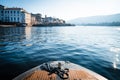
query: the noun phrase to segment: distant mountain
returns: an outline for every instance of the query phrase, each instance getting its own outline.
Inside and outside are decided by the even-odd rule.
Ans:
[[[106,24],[112,25],[111,24],[113,25],[116,24],[118,25],[119,24],[120,26],[120,14],[115,14],[111,15],[104,15],[96,16],[86,17],[82,17],[68,21],[70,23],[82,25],[91,25],[91,24],[93,25],[98,24],[96,25],[100,25],[103,24],[101,25]]]

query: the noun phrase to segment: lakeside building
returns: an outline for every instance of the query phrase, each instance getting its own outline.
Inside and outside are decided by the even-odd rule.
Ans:
[[[14,8],[8,8],[4,6],[0,5],[0,22],[13,23],[18,23],[22,24],[31,25],[31,14],[27,12],[27,11],[22,8],[18,8],[12,7]]]
[[[36,16],[35,15],[31,13],[31,25],[37,24]]]
[[[32,19],[32,23],[35,24],[42,24],[42,14],[38,13],[39,14],[32,14],[31,12],[31,17],[35,19]]]
[[[45,25],[54,24],[52,25],[61,24],[65,24],[65,21],[61,19],[57,18],[49,17],[48,18],[46,14],[45,17],[42,17],[42,14],[38,13],[39,14],[32,14],[31,12],[31,21],[33,25]]]
[[[48,18],[46,14],[44,19],[43,17],[43,23],[46,24],[51,24],[49,23],[57,24],[55,23],[60,24],[65,24],[65,21],[61,19],[57,18],[49,17]]]
[[[6,25],[6,24],[10,25],[8,24],[12,25],[10,24],[14,25],[13,24],[18,26],[22,26],[20,25],[25,26],[40,25],[64,25],[65,23],[65,21],[61,19],[52,17],[47,17],[47,15],[44,16],[46,17],[42,17],[42,14],[38,13],[38,14],[29,13],[25,10],[22,8],[12,7],[14,8],[9,8],[2,5],[0,5],[0,24]]]
[[[50,17],[46,17],[48,16],[46,14],[44,19],[43,17],[43,23],[47,24],[48,23],[53,23],[54,22],[54,18]]]

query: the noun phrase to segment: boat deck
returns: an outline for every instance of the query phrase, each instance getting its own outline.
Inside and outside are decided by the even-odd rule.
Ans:
[[[60,79],[59,76],[58,76],[55,74],[54,73],[50,75],[49,74],[48,76],[49,72],[42,70],[38,70],[36,71],[35,71],[31,74],[30,75],[26,75],[26,77],[22,80],[64,80],[62,79]],[[96,78],[90,74],[82,70],[69,70],[68,75],[69,73],[69,78],[68,79],[63,79],[65,80],[100,80]]]

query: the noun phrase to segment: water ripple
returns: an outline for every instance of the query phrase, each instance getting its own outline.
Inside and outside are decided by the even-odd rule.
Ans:
[[[77,64],[81,65],[100,74],[104,76],[110,80],[120,80],[120,75],[119,77],[120,69],[120,56],[119,51],[120,45],[120,33],[118,28],[106,27],[89,27],[85,26],[87,27],[38,27],[26,27],[6,28],[0,28],[0,73],[0,77],[4,76],[10,79],[11,80],[12,78],[25,71],[32,68],[45,62],[59,60],[63,60],[70,61]]]

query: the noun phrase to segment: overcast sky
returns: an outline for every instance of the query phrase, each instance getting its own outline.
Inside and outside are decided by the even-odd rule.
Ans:
[[[66,20],[75,19],[73,18],[83,17],[99,15],[106,15],[120,13],[120,0],[0,0],[0,4],[5,5],[3,6],[14,7],[19,7],[23,8],[29,12],[30,13],[41,13],[43,16],[43,18],[45,14],[49,16],[61,18]]]

